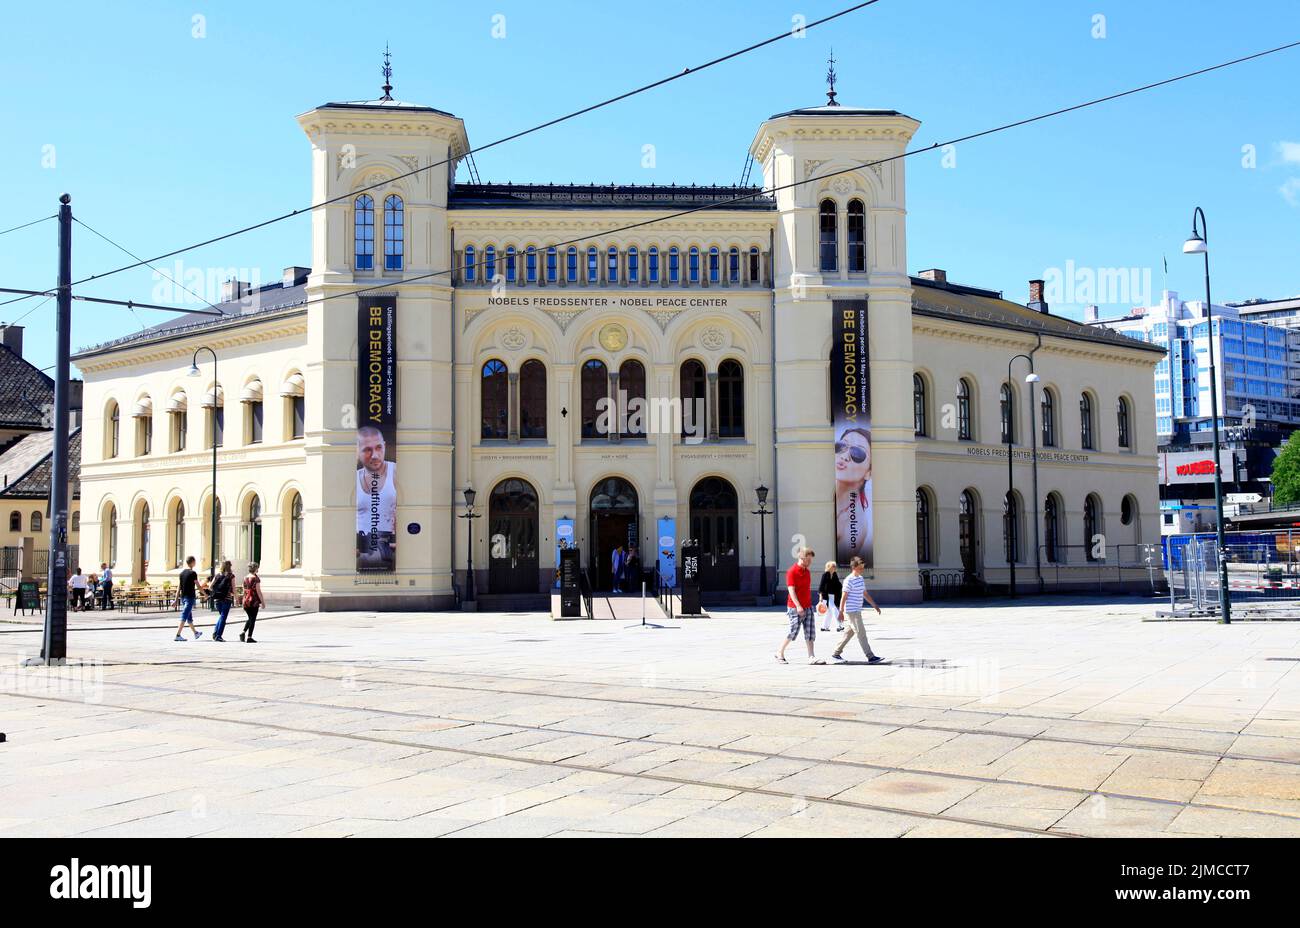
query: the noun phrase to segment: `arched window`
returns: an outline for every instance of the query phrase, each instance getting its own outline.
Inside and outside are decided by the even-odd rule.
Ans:
[[[521,366],[519,382],[520,402],[520,437],[526,439],[545,439],[547,434],[547,382],[545,365],[540,360],[532,359],[527,361]]]
[[[476,253],[475,249],[473,245],[467,245],[464,250],[463,269],[463,278],[466,283],[473,283],[476,279],[476,267],[475,263]]]
[[[531,284],[537,283],[538,278],[538,268],[536,247],[529,245],[526,251],[526,281]]]
[[[688,256],[688,264],[689,282],[693,284],[699,283],[700,279],[700,252],[698,247],[692,246],[689,251]]]
[[[669,284],[676,284],[680,282],[680,253],[677,246],[672,246],[669,251],[668,258],[668,262]]]
[[[1121,525],[1128,526],[1133,524],[1137,510],[1137,506],[1135,498],[1131,494],[1123,497],[1121,505]]]
[[[832,272],[838,269],[837,256],[838,250],[836,205],[831,199],[821,201],[819,213],[819,267],[822,272]]]
[[[1020,550],[1018,525],[1019,513],[1018,501],[1015,493],[1009,493],[1004,496],[1003,512],[1004,560],[1009,563],[1014,563],[1020,561]]]
[[[300,494],[294,493],[289,509],[289,568],[301,568],[303,560],[304,515],[302,498]]]
[[[511,245],[505,249],[505,277],[507,283],[515,283],[517,279],[517,258],[515,246]]]
[[[578,279],[578,252],[576,246],[570,246],[567,251],[566,256],[566,278],[568,282],[576,283]]]
[[[680,367],[680,392],[682,411],[682,436],[693,441],[701,441],[707,436],[706,394],[706,377],[703,365],[698,360],[687,360]]]
[[[384,200],[384,227],[385,271],[399,271],[403,269],[404,247],[404,210],[402,198],[392,194]]]
[[[509,380],[506,366],[501,360],[491,359],[484,364],[481,370],[481,439],[503,439],[509,437],[508,407],[509,403]]]
[[[849,203],[847,220],[848,224],[848,271],[853,272],[866,272],[865,227],[865,209],[862,201],[855,199]]]
[[[620,402],[624,402],[624,396],[627,406],[621,412],[625,419],[621,434],[625,437],[643,438],[646,433],[646,410],[645,406],[646,396],[646,378],[644,366],[638,360],[627,360],[620,367],[619,383],[621,395]]]
[[[928,436],[926,385],[924,378],[920,373],[913,373],[913,398],[914,432],[915,436]]]
[[[756,284],[760,283],[760,253],[757,246],[751,246],[749,254],[750,270],[749,279],[752,284]]]
[[[589,246],[587,253],[587,284],[597,283],[599,278],[599,272],[598,251],[595,246]]]
[[[362,194],[356,198],[354,205],[355,270],[373,270],[374,242],[374,201],[368,194]]]
[[[1056,494],[1049,494],[1044,503],[1044,532],[1043,539],[1045,559],[1050,563],[1057,563],[1060,559],[1061,529],[1061,508],[1059,500]]]
[[[172,532],[173,546],[172,567],[179,567],[185,562],[185,508],[183,502],[178,501],[174,508],[172,518]]]
[[[43,518],[42,513],[38,511],[33,511],[30,517],[30,531],[34,533],[39,532],[43,530]]]
[[[720,363],[718,377],[718,435],[723,438],[739,438],[744,436],[744,373],[742,365],[737,360],[729,359]]]
[[[1010,385],[1003,383],[1000,392],[1001,443],[1015,443],[1015,413],[1014,394]]]
[[[973,432],[971,414],[971,388],[969,383],[965,378],[961,378],[958,383],[957,396],[957,416],[958,438],[962,440],[972,440]]]
[[[213,540],[213,525],[215,520],[216,529],[218,566],[223,555],[221,548],[221,532],[220,525],[223,512],[220,500],[216,499],[215,506],[210,499],[204,507],[206,511],[204,515],[202,528],[203,548],[199,555],[201,565],[211,567]]]
[[[1098,559],[1094,552],[1094,539],[1101,533],[1100,516],[1100,504],[1095,494],[1089,494],[1086,498],[1084,503],[1083,520],[1085,553],[1088,560],[1093,561]]]
[[[916,537],[917,545],[916,554],[918,564],[932,563],[931,530],[931,509],[929,495],[926,490],[918,488],[916,492]]]
[[[120,445],[120,408],[117,403],[113,403],[110,408],[108,418],[108,427],[106,454],[109,459],[118,457]]]
[[[546,282],[553,283],[557,282],[558,276],[558,252],[555,246],[551,246],[547,248],[546,259]]]
[[[587,361],[583,366],[581,376],[581,393],[582,409],[581,434],[583,439],[594,439],[605,436],[604,429],[608,427],[608,376],[605,364],[601,360],[593,359]]]
[[[9,530],[12,532],[21,532],[22,528],[22,521],[21,512],[17,511],[11,511],[9,519]]]
[[[963,570],[970,576],[979,575],[981,565],[978,518],[979,520],[978,506],[974,492],[970,489],[965,489],[959,498],[959,551]]]
[[[1124,397],[1119,397],[1117,404],[1117,417],[1118,447],[1126,449],[1131,448],[1130,421],[1130,412],[1128,400]]]
[[[139,456],[152,454],[153,424],[153,408],[151,398],[147,395],[138,400],[133,411],[133,419],[136,425],[136,453]]]
[[[717,246],[713,246],[709,249],[708,256],[708,278],[710,283],[720,283],[720,253]]]
[[[612,285],[619,283],[619,270],[618,249],[614,246],[610,246],[607,250],[607,282]]]
[[[735,284],[740,282],[741,267],[740,266],[740,253],[738,248],[734,246],[729,250],[728,275],[728,279],[730,283]]]
[[[496,250],[494,245],[489,245],[485,247],[484,256],[484,282],[490,284],[494,282],[497,275],[497,257]]]
[[[1079,402],[1080,416],[1080,441],[1082,449],[1094,449],[1093,406],[1090,394],[1082,393]]]
[[[657,246],[651,246],[648,251],[647,258],[647,269],[648,279],[650,283],[656,283],[660,282],[659,252]]]
[[[1057,444],[1056,431],[1055,399],[1053,391],[1049,388],[1045,388],[1043,394],[1040,405],[1042,443],[1044,447],[1053,447]]]
[[[117,559],[118,539],[117,511],[115,506],[110,504],[107,509],[105,520],[105,535],[104,546],[107,553],[106,561],[110,566],[114,566]]]
[[[634,246],[630,246],[627,251],[627,277],[628,283],[635,283],[639,282],[639,267],[638,262],[639,258],[638,249]]]
[[[241,554],[249,560],[260,563],[262,559],[261,541],[262,523],[262,508],[259,495],[252,495],[248,501],[246,521],[241,525],[241,539],[240,546]]]

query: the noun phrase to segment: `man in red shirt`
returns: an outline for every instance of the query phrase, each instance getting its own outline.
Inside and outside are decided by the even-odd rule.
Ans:
[[[788,663],[784,655],[788,644],[797,638],[802,627],[810,664],[825,664],[825,660],[820,660],[815,657],[814,643],[815,639],[815,623],[811,600],[811,578],[809,567],[815,555],[811,548],[800,548],[794,564],[787,570],[786,579],[788,593],[787,604],[787,616],[789,620],[789,633],[783,640],[776,655],[777,662]]]

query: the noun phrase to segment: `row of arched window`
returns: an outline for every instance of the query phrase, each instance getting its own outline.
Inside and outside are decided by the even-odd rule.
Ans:
[[[9,532],[23,532],[23,520],[22,513],[16,509],[9,513]],[[29,531],[33,533],[44,531],[43,514],[39,511],[34,511],[30,514],[29,525]],[[80,511],[72,512],[70,532],[76,532],[80,531]]]
[[[305,381],[301,373],[294,372],[287,377],[279,391],[282,401],[282,439],[287,441],[304,438],[305,433]],[[242,445],[255,445],[263,442],[265,434],[265,392],[261,379],[253,378],[241,390],[240,402],[244,409]],[[190,425],[188,416],[189,398],[186,390],[178,389],[171,394],[163,411],[166,417],[169,453],[179,453],[187,450]],[[134,424],[132,431],[134,457],[154,454],[155,409],[152,396],[144,394],[137,399],[129,417]],[[204,415],[204,448],[223,447],[226,441],[224,390],[219,384],[204,394],[201,405]],[[116,400],[110,399],[105,408],[103,458],[114,459],[123,455],[123,409]]]
[[[1043,500],[1041,544],[1043,562],[1053,564],[1089,562],[1105,557],[1105,548],[1102,501],[1098,493],[1087,493],[1084,498],[1078,535],[1070,542],[1065,523],[1065,502],[1060,494],[1052,491]],[[960,562],[966,570],[977,574],[983,565],[982,531],[978,493],[968,487],[959,497],[957,534]],[[916,536],[918,565],[938,563],[938,514],[934,492],[927,486],[916,490]],[[1023,504],[1019,492],[1004,495],[1002,510],[1002,546],[1000,561],[988,566],[1010,562],[1021,563],[1033,560],[1032,551],[1026,552],[1022,539]],[[1137,523],[1139,509],[1136,497],[1129,493],[1121,500],[1120,521],[1135,545],[1140,537]],[[1070,549],[1080,553],[1070,557]]]
[[[839,231],[840,213],[835,201],[829,198],[820,201],[818,217],[819,270],[823,272],[834,272],[840,270],[841,250]],[[854,199],[849,202],[844,215],[846,230],[844,249],[844,268],[850,272],[866,272],[865,206],[861,200]]]
[[[383,198],[383,271],[402,271],[404,266],[404,205],[401,197],[394,194]],[[373,270],[375,253],[375,201],[369,194],[361,194],[354,200],[354,218],[355,270]]]
[[[738,359],[723,359],[716,373],[708,373],[701,362],[691,358],[681,364],[678,397],[653,399],[647,395],[645,366],[637,359],[624,360],[615,371],[600,358],[584,361],[580,376],[580,433],[582,440],[644,438],[652,428],[679,430],[684,438],[744,438],[744,367]],[[544,363],[534,358],[523,362],[515,379],[504,361],[492,357],[480,367],[480,438],[490,440],[546,439],[547,435],[547,371]],[[671,417],[671,425],[664,422],[664,415]]]
[[[210,561],[212,512],[210,497],[203,506],[201,538],[187,540],[185,503],[177,497],[168,503],[166,518],[165,570],[178,570],[192,554],[203,567]],[[303,564],[304,508],[301,494],[292,490],[286,498],[283,512],[280,560],[280,569],[299,569]],[[243,561],[254,561],[266,566],[262,534],[263,506],[261,496],[253,491],[242,502],[236,556]],[[140,501],[131,520],[132,563],[135,579],[144,579],[150,569],[157,571],[160,565],[152,564],[153,548],[152,511],[148,501]],[[116,505],[109,501],[104,507],[101,528],[101,559],[115,566],[120,554],[119,515]],[[217,562],[234,557],[223,549],[220,525],[223,513],[221,503],[217,499],[215,516],[219,530]]]
[[[955,427],[958,440],[975,441],[979,432],[974,403],[975,391],[970,378],[958,378],[955,395]],[[1060,447],[1062,442],[1060,434],[1060,400],[1054,388],[1046,386],[1041,389],[1039,404],[1039,443],[1044,447]],[[1010,383],[1002,383],[999,393],[999,437],[1002,444],[1016,444],[1021,442],[1018,426],[1017,395]],[[1079,417],[1078,447],[1084,450],[1100,450],[1098,441],[1097,400],[1091,391],[1082,391],[1078,399]],[[914,433],[919,437],[935,437],[927,378],[917,371],[913,377]],[[1133,417],[1130,400],[1120,395],[1115,402],[1116,446],[1126,451],[1135,449],[1132,430]]]
[[[466,244],[460,256],[458,282],[463,284],[489,286],[498,281],[511,285],[660,285],[737,286],[761,285],[764,279],[762,255],[757,244],[747,248],[691,245],[683,248],[675,244],[662,249],[657,245],[627,248],[570,245],[566,247],[527,245],[523,247]]]

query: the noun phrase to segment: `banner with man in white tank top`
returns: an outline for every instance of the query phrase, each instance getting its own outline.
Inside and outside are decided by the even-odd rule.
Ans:
[[[358,571],[391,572],[396,569],[397,503],[396,472],[397,396],[396,296],[366,296],[359,298],[358,327],[358,407],[356,501],[356,567]]]
[[[832,411],[834,443],[834,502],[837,563],[847,566],[855,556],[861,557],[869,570],[873,565],[872,460],[867,302],[863,300],[833,300]]]

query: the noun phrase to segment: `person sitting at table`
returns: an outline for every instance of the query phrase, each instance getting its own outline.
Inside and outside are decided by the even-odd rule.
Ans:
[[[98,600],[99,580],[98,575],[91,572],[88,576],[88,589],[86,599],[86,609],[92,611],[98,607]]]

